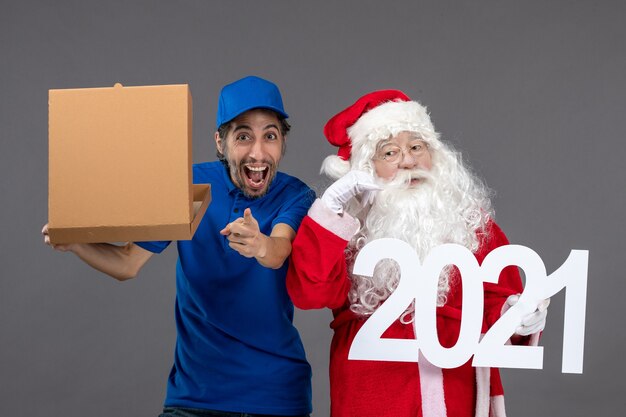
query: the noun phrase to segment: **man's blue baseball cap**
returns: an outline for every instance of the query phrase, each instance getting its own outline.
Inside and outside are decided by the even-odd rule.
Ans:
[[[243,113],[253,109],[260,108],[272,110],[285,118],[289,118],[284,109],[281,94],[277,86],[271,82],[255,76],[248,76],[223,87],[220,94],[216,120],[216,128],[218,128],[223,124],[231,121]]]

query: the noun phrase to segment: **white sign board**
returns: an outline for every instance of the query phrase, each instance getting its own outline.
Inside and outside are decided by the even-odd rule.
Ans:
[[[532,249],[518,245],[508,245],[497,248],[487,255],[481,266],[468,248],[454,244],[444,244],[433,249],[421,265],[417,254],[406,242],[396,239],[380,239],[371,242],[362,248],[355,262],[353,273],[371,277],[377,263],[385,258],[395,260],[399,265],[401,276],[396,290],[365,323],[355,337],[349,353],[349,359],[364,360],[418,362],[419,352],[431,363],[442,368],[453,368],[463,365],[473,356],[472,366],[538,369],[543,368],[543,348],[538,346],[515,346],[506,344],[525,315],[534,312],[541,301],[565,289],[565,304],[562,373],[582,373],[586,302],[588,250],[572,250],[566,261],[554,272],[548,276],[543,261]],[[441,270],[448,265],[454,265],[460,270],[462,286],[462,317],[458,342],[451,348],[442,347],[437,336],[436,319],[437,285]],[[484,308],[483,282],[496,283],[503,268],[511,265],[520,267],[525,272],[526,284],[518,302],[503,314],[481,339],[480,335]],[[397,339],[381,338],[382,334],[406,309],[415,300],[415,324],[419,339]]]

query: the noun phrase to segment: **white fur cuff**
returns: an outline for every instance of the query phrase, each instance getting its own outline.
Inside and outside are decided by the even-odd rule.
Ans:
[[[359,229],[360,225],[358,220],[346,213],[340,215],[330,210],[318,197],[309,210],[308,215],[318,224],[344,240],[349,241]]]

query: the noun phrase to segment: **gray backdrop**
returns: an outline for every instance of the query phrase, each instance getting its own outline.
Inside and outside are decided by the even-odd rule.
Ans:
[[[563,293],[553,298],[544,339],[545,365],[543,370],[506,370],[503,374],[510,416],[606,416],[620,414],[624,401],[624,278],[617,261],[624,255],[625,116],[626,104],[625,4],[619,1],[416,1],[256,1],[1,1],[0,6],[0,135],[1,139],[0,190],[2,280],[0,290],[0,402],[3,416],[156,416],[160,411],[176,338],[173,319],[175,248],[151,260],[137,279],[121,284],[87,267],[71,254],[56,253],[42,243],[40,230],[47,218],[47,89],[59,88],[190,83],[194,99],[194,160],[214,159],[213,130],[217,96],[221,85],[252,73],[278,82],[294,127],[282,169],[299,177],[320,191],[326,184],[317,174],[322,158],[335,151],[323,138],[321,128],[328,118],[369,90],[397,87],[427,105],[443,138],[453,143],[494,190],[497,219],[512,241],[536,249],[551,272],[563,263],[571,249],[590,249],[587,321],[584,375],[561,374]],[[328,385],[329,311],[297,311],[297,320],[314,372],[314,416],[328,416]]]

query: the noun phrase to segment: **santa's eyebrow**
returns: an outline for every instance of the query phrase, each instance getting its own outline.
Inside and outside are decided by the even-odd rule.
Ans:
[[[398,146],[394,144],[388,139],[384,139],[386,140],[382,140],[379,142],[378,143],[376,147],[377,149],[381,149],[385,146],[390,145]]]
[[[410,139],[412,140],[416,140],[425,141],[424,137],[421,134],[417,133],[411,133],[410,135]]]

